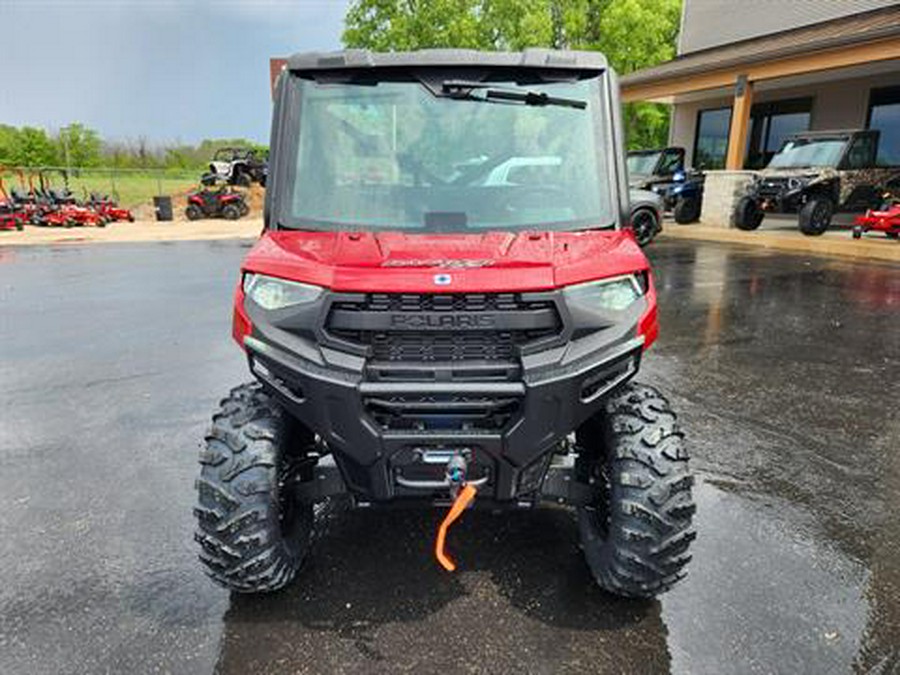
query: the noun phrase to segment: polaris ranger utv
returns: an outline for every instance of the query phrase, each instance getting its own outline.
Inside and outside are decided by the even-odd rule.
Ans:
[[[616,76],[601,54],[531,50],[520,53],[450,51],[380,54],[357,51],[293,56],[277,82],[264,232],[242,264],[234,302],[233,337],[245,352],[255,382],[234,388],[215,413],[200,460],[197,542],[207,574],[222,585],[239,592],[273,591],[292,581],[310,551],[316,505],[333,499],[373,508],[396,504],[449,508],[436,532],[435,557],[447,571],[456,567],[444,548],[450,524],[469,508],[530,508],[546,502],[575,508],[586,562],[600,586],[623,596],[649,597],[667,590],[684,576],[692,538],[692,481],[681,431],[666,399],[655,388],[631,381],[658,332],[656,297],[651,269],[627,225],[628,193]],[[537,183],[486,180],[512,158],[550,156],[560,161],[542,164]]]
[[[847,130],[841,131],[802,132],[789,137],[764,170],[760,171],[745,195],[739,200],[734,213],[735,227],[744,230],[756,230],[767,213],[797,214],[799,230],[806,235],[814,236],[823,234],[829,227],[835,213],[862,213],[881,206],[883,195],[900,187],[900,169],[880,165],[878,154],[879,134],[878,130]]]

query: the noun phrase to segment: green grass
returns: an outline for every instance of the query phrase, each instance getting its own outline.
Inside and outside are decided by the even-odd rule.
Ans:
[[[121,206],[133,207],[151,203],[153,197],[161,194],[173,196],[189,190],[198,184],[199,172],[162,173],[158,175],[143,173],[118,174],[114,176],[108,173],[83,172],[79,175],[70,176],[69,187],[78,198],[82,197],[84,190],[107,194],[117,194]]]

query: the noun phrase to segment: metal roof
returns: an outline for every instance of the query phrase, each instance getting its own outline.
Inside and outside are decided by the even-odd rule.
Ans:
[[[420,51],[379,53],[366,50],[349,50],[330,52],[308,52],[295,54],[287,59],[287,66],[290,70],[311,71],[380,68],[463,67],[542,68],[562,70],[591,71],[601,71],[609,68],[605,57],[601,52],[581,51],[561,51],[545,49],[527,49],[522,52],[496,52],[456,49],[430,49]]]
[[[900,35],[900,4],[890,7],[832,20],[687,54],[657,66],[641,70],[622,77],[621,82],[623,87],[655,83],[674,78],[682,77],[823,50],[869,42]]]

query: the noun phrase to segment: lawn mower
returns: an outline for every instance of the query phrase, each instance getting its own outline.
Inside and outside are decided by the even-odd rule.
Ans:
[[[43,208],[39,212],[39,224],[51,226],[76,227],[86,226],[99,227],[106,227],[107,218],[91,208],[78,203],[68,186],[68,176],[65,171],[60,170],[65,184],[61,187],[54,187],[46,176],[48,170],[40,170],[38,174],[41,188],[40,193],[42,198],[39,202]]]
[[[495,511],[569,506],[590,576],[604,589],[621,596],[648,598],[666,591],[684,577],[694,534],[692,484],[684,438],[668,401],[659,389],[633,380],[658,333],[657,301],[652,270],[629,225],[629,199],[618,79],[601,53],[530,49],[520,53],[443,50],[382,54],[357,50],[294,55],[276,80],[265,229],[240,266],[234,297],[232,334],[246,358],[253,381],[230,390],[214,414],[199,457],[195,535],[204,572],[227,589],[249,593],[275,591],[294,580],[312,553],[318,517],[332,502],[377,511],[399,505],[436,510],[433,549],[436,565],[451,573],[459,563],[447,552],[451,525],[473,508]]]
[[[108,195],[91,192],[88,196],[86,193],[83,202],[92,209],[110,222],[134,222],[135,218],[131,210],[123,207],[119,206],[117,201]]]
[[[192,221],[204,218],[211,218],[222,217],[229,220],[235,220],[248,214],[249,208],[243,194],[233,188],[223,179],[215,178],[210,185],[202,185],[188,195],[185,216]]]
[[[855,218],[852,234],[854,239],[860,239],[865,232],[874,231],[883,232],[888,238],[896,240],[900,239],[900,200],[896,199],[889,193],[884,195],[886,201],[879,210],[868,210],[865,214]]]
[[[4,169],[0,166],[0,230],[23,230],[27,219],[27,215],[23,209],[19,208],[15,201],[6,190],[5,183],[3,177]]]

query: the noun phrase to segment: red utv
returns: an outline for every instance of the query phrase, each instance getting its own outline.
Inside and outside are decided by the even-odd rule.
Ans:
[[[587,564],[598,585],[622,596],[649,597],[666,591],[684,576],[692,538],[692,480],[682,433],[667,399],[656,388],[633,380],[658,331],[656,295],[651,267],[628,227],[629,201],[617,79],[601,53],[533,50],[512,54],[442,50],[385,54],[356,51],[295,55],[277,80],[264,233],[242,263],[235,294],[233,336],[245,353],[254,381],[231,390],[215,414],[200,455],[196,536],[204,569],[215,582],[239,592],[274,591],[294,579],[311,549],[315,505],[337,498],[372,510],[400,504],[448,509],[436,531],[435,558],[448,571],[457,565],[444,549],[450,524],[469,508],[528,509],[548,503],[573,507]],[[518,176],[493,181],[492,174],[515,158]],[[553,162],[524,161],[530,157],[555,157]]]
[[[203,218],[216,218],[220,217],[230,220],[235,220],[249,213],[249,208],[243,194],[232,188],[224,179],[210,178],[209,183],[203,185],[188,195],[185,213],[188,220],[197,220]]]

